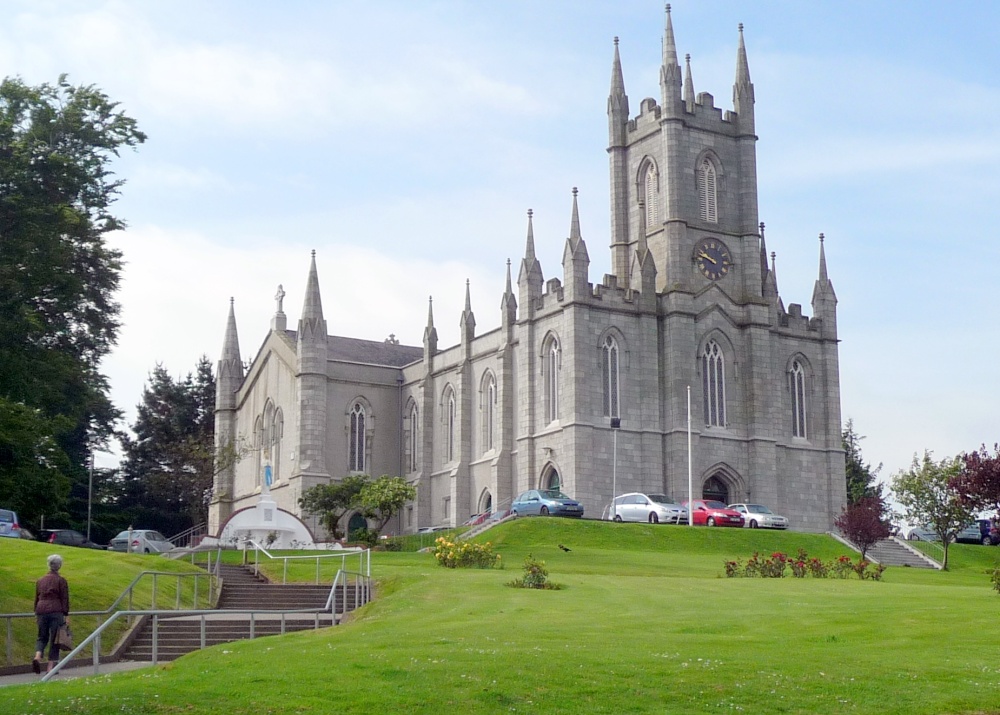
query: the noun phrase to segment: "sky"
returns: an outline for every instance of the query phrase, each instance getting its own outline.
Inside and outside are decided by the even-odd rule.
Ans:
[[[116,349],[103,363],[114,401],[132,422],[148,374],[158,362],[176,377],[191,371],[201,355],[219,359],[230,296],[234,299],[242,353],[250,360],[266,335],[280,283],[290,327],[298,320],[311,252],[315,248],[325,314],[331,334],[420,345],[430,295],[442,347],[456,343],[467,279],[480,333],[498,327],[507,258],[517,267],[524,250],[527,209],[533,209],[536,248],[545,278],[562,277],[561,254],[569,230],[572,187],[578,187],[582,234],[589,248],[593,284],[610,270],[606,108],[615,36],[619,37],[626,89],[634,113],[645,96],[657,97],[664,5],[650,0],[363,1],[331,2],[229,0],[156,2],[0,0],[0,74],[39,84],[67,73],[72,83],[97,85],[137,120],[150,139],[114,162],[113,170],[127,182],[114,209],[129,225],[110,239],[126,258],[120,297],[123,324]],[[889,478],[927,448],[940,458],[1000,441],[998,335],[1000,240],[1000,131],[1000,4],[975,1],[838,2],[674,0],[671,13],[679,54],[691,53],[695,91],[713,93],[717,107],[730,108],[739,23],[743,23],[756,104],[759,205],[784,304],[802,303],[807,314],[818,269],[818,234],[824,232],[829,274],[838,295],[842,413],[862,436],[863,456]],[[97,466],[112,466],[117,455],[97,454]]]

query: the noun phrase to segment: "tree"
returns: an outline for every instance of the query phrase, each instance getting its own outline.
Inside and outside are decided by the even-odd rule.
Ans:
[[[4,398],[8,419],[0,427],[14,430],[0,434],[0,441],[12,442],[29,420],[34,426],[33,448],[47,435],[48,466],[86,488],[87,463],[92,447],[107,443],[121,414],[108,398],[108,382],[100,372],[100,362],[117,340],[120,306],[115,300],[122,265],[120,253],[106,245],[105,234],[125,227],[109,210],[123,184],[108,168],[122,146],[135,147],[146,139],[135,123],[94,86],[73,87],[61,76],[56,85],[29,86],[14,78],[0,82],[0,398]],[[65,505],[71,481],[57,480],[46,502]],[[17,468],[2,464],[0,484],[15,484],[13,468],[23,475],[24,460]],[[8,487],[0,486],[0,503],[12,496]],[[31,417],[11,404],[34,411]]]
[[[959,532],[973,520],[974,510],[951,484],[959,474],[963,464],[960,458],[946,458],[939,462],[933,461],[930,451],[925,451],[922,460],[915,455],[909,472],[900,471],[892,480],[892,488],[897,500],[904,510],[904,518],[915,523],[926,524],[941,540],[944,549],[943,568],[947,570],[949,546]]]
[[[852,419],[848,419],[842,433],[842,443],[846,459],[846,483],[848,503],[852,504],[868,497],[882,498],[883,485],[876,480],[883,465],[881,463],[873,469],[870,464],[865,462],[862,456],[860,444],[865,437],[857,434]]]
[[[154,368],[144,389],[136,420],[131,429],[135,436],[124,435],[121,440],[124,452],[122,466],[122,506],[132,511],[134,522],[165,531],[181,530],[204,521],[216,471],[226,464],[215,464],[214,423],[215,380],[208,357],[202,356],[193,372],[175,381],[161,364]]]
[[[358,496],[358,503],[367,517],[379,521],[375,531],[380,532],[392,517],[400,511],[408,501],[413,501],[416,497],[416,488],[401,477],[382,475],[377,479],[365,485]]]
[[[1000,515],[1000,445],[994,444],[994,453],[990,454],[984,444],[978,451],[961,455],[962,467],[960,474],[954,479],[952,485],[962,497],[975,511],[992,510],[995,514]]]
[[[339,526],[340,521],[348,512],[357,507],[359,495],[365,486],[371,482],[367,475],[350,475],[337,482],[316,485],[305,491],[298,504],[307,512],[318,515],[323,526],[335,539],[344,538]]]
[[[890,529],[888,521],[888,507],[880,496],[864,496],[857,500],[849,503],[843,508],[841,515],[836,518],[834,524],[846,538],[860,550],[862,559],[866,557],[867,551],[879,541],[888,537],[890,533]]]

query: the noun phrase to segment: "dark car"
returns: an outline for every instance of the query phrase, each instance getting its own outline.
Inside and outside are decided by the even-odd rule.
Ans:
[[[992,519],[977,519],[980,532],[980,543],[983,545],[996,545],[1000,544],[1000,527],[999,529]]]
[[[86,536],[76,530],[68,529],[47,529],[42,531],[40,540],[52,544],[87,548],[98,549],[104,549],[104,547],[94,543],[86,538]]]

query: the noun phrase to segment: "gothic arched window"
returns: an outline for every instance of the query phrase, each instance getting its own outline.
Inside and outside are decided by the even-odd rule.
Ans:
[[[496,381],[492,373],[488,373],[486,377],[483,393],[483,451],[487,452],[495,449],[496,419],[497,389]]]
[[[702,368],[705,424],[709,426],[726,427],[725,375],[725,364],[723,352],[716,341],[712,340],[706,345],[702,355]]]
[[[603,399],[604,415],[611,417],[620,417],[619,406],[619,349],[618,344],[614,337],[609,336],[605,339],[602,349],[602,367]]]
[[[706,156],[698,168],[697,172],[699,207],[702,220],[713,223],[718,222],[717,199],[717,181],[715,165]]]
[[[793,428],[792,432],[794,437],[807,438],[806,405],[805,371],[800,361],[795,360],[790,371],[790,380]]]
[[[366,416],[364,406],[358,401],[352,407],[350,413],[349,458],[349,471],[353,472],[364,473],[366,469],[365,459],[366,451]]]
[[[449,390],[446,399],[447,412],[446,419],[446,450],[445,461],[449,462],[454,461],[456,436],[455,432],[456,428],[456,404],[455,395],[453,390]]]
[[[657,175],[655,166],[651,163],[647,166],[644,178],[644,191],[645,211],[646,227],[647,231],[652,230],[659,224],[658,213],[658,198]]]
[[[263,472],[263,466],[264,432],[265,428],[262,419],[259,415],[255,421],[253,436],[253,448],[255,457],[254,486],[260,486]]]
[[[418,449],[419,445],[418,430],[418,413],[416,405],[412,405],[410,412],[409,459],[409,471],[418,471]]]
[[[544,381],[545,415],[547,422],[551,422],[557,420],[559,416],[559,389],[558,382],[560,366],[560,352],[558,340],[553,337],[548,343],[544,358]]]
[[[272,477],[275,482],[280,478],[281,448],[281,444],[283,436],[283,414],[281,409],[277,409],[274,413],[271,432],[271,453]]]

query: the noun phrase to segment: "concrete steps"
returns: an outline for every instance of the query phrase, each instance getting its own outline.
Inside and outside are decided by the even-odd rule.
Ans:
[[[915,549],[896,537],[890,537],[879,542],[869,549],[866,556],[870,560],[886,566],[896,566],[918,568],[941,568],[939,563]]]

